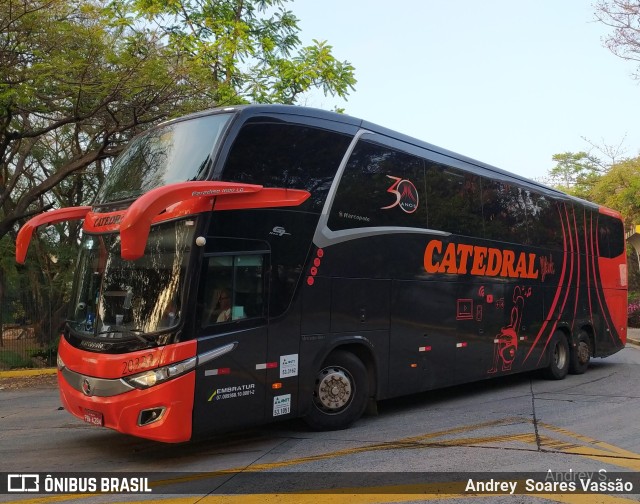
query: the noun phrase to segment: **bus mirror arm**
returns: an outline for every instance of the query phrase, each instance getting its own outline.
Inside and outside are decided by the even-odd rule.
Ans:
[[[309,198],[310,193],[303,190],[272,188],[264,188],[260,185],[238,183],[219,181],[193,181],[172,184],[154,189],[137,199],[126,212],[120,224],[121,248],[121,257],[126,260],[134,260],[143,256],[151,225],[156,217],[165,210],[176,216],[193,214],[212,209],[211,205],[205,208],[202,204],[210,205],[212,200],[216,198],[215,210],[223,210],[288,206],[297,206]]]
[[[16,262],[23,264],[25,263],[27,251],[33,234],[34,229],[40,226],[53,224],[67,221],[84,219],[91,208],[90,206],[82,206],[78,207],[74,207],[58,209],[45,212],[32,218],[21,227],[18,233],[16,241]]]

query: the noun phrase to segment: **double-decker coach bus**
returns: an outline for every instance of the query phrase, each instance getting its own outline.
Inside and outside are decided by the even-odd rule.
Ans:
[[[35,217],[19,231],[16,259],[23,262],[34,227],[49,223],[85,219],[68,320],[57,351],[60,396],[66,410],[89,423],[164,442],[181,442],[216,432],[301,416],[316,429],[342,429],[358,419],[371,401],[541,368],[554,380],[586,370],[591,357],[604,357],[622,349],[626,340],[627,276],[623,224],[619,214],[493,167],[345,115],[291,106],[245,106],[212,110],[164,123],[134,139],[113,165],[92,206],[54,210]]]

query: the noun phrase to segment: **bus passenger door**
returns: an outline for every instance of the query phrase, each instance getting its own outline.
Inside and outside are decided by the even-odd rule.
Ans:
[[[268,254],[248,253],[205,256],[198,296],[198,357],[193,416],[193,436],[264,423],[264,411],[267,349],[266,298],[264,274],[267,268]]]

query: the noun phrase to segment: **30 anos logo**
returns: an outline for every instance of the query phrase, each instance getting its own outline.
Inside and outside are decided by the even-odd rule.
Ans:
[[[388,179],[389,178],[395,181],[387,190],[387,192],[393,194],[396,199],[392,204],[380,209],[390,209],[398,206],[405,212],[411,214],[417,210],[419,201],[418,192],[416,188],[412,182],[406,179],[402,179],[398,177],[387,175]]]

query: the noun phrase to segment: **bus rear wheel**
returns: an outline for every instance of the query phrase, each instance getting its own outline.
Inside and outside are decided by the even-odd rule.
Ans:
[[[549,345],[550,359],[548,367],[544,370],[544,374],[547,379],[561,380],[565,378],[568,373],[569,369],[570,354],[568,342],[563,332],[559,331],[556,331],[553,336]]]
[[[585,373],[589,365],[591,352],[589,342],[589,336],[585,331],[581,331],[578,335],[576,345],[571,351],[570,366],[568,371],[572,374],[581,374]]]
[[[339,430],[347,428],[361,416],[365,410],[368,396],[369,382],[366,368],[360,359],[351,353],[344,351],[336,351],[329,355],[316,375],[313,391],[313,404],[310,411],[305,420],[310,427],[317,430]]]

